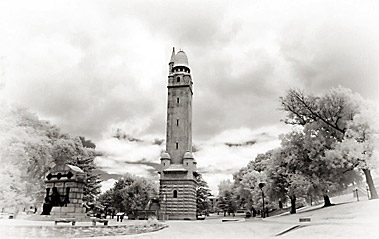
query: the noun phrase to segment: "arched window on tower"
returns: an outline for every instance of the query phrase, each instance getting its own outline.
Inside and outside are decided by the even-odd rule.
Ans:
[[[173,198],[177,198],[178,197],[177,192],[177,190],[174,190],[173,193]]]
[[[177,77],[177,82],[180,82],[180,77]]]
[[[176,144],[176,149],[178,149],[179,145],[177,141]]]

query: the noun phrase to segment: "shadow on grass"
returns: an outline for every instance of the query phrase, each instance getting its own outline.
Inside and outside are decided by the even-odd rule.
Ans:
[[[325,205],[310,209],[298,212],[295,214],[299,214],[315,211],[320,210],[326,208],[342,205],[346,204],[355,203],[353,202],[343,202],[341,203],[334,203],[336,204],[332,203],[331,205],[327,206],[325,206]]]

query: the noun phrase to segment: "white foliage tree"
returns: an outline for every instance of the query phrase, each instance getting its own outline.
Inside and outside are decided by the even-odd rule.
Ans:
[[[345,172],[358,168],[363,170],[373,198],[377,198],[377,194],[372,179],[370,169],[376,164],[371,161],[375,160],[375,142],[377,138],[376,128],[377,123],[372,116],[374,107],[370,107],[369,102],[365,100],[359,95],[354,93],[349,89],[340,86],[329,90],[326,94],[319,96],[307,95],[300,91],[296,90],[290,90],[285,97],[281,97],[281,103],[282,109],[288,113],[286,123],[303,126],[308,139],[310,152],[308,154],[311,159],[320,162],[320,167],[316,164],[311,164],[313,172],[329,170],[332,172],[339,172],[329,180],[332,184],[335,177],[343,178],[340,169],[345,168]]]
[[[53,165],[56,160],[59,160],[79,166],[87,173],[87,182],[85,190],[85,197],[90,201],[98,194],[99,182],[98,176],[93,174],[92,171],[95,167],[93,160],[96,156],[95,150],[84,148],[79,137],[75,138],[60,132],[59,128],[50,124],[49,122],[40,120],[36,115],[23,108],[11,106],[6,104],[0,104],[0,176],[0,204],[3,209],[17,212],[21,208],[32,205],[38,206],[43,202],[44,192],[44,176]]]
[[[341,165],[349,170],[356,168],[360,169],[364,172],[371,194],[372,199],[379,198],[374,185],[371,174],[371,170],[378,168],[379,160],[378,156],[379,146],[379,117],[374,105],[369,102],[364,102],[361,106],[360,112],[353,117],[353,120],[348,123],[344,139],[336,144],[335,148],[326,152],[326,157],[334,160],[335,163]]]

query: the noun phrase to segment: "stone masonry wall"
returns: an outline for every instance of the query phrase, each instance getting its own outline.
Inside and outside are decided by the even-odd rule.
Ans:
[[[62,195],[61,199],[63,202],[65,193],[68,186],[70,188],[69,195],[69,203],[61,207],[55,206],[52,208],[51,215],[55,217],[70,218],[83,218],[86,216],[85,209],[82,204],[83,203],[82,199],[83,197],[84,183],[82,182],[69,181],[65,182],[46,183],[46,188],[50,188],[50,196],[53,187],[57,188],[60,195]]]
[[[160,179],[160,196],[161,214],[166,215],[166,219],[185,219],[196,220],[196,183],[194,180],[178,179]],[[174,198],[174,190],[178,191],[177,192],[177,198]],[[163,196],[166,195],[166,197]]]

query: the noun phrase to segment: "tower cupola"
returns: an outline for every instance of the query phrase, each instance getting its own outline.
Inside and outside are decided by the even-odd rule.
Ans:
[[[174,60],[172,71],[174,73],[190,73],[190,70],[188,62],[188,58],[186,54],[183,50],[181,50],[175,55]]]
[[[190,151],[186,151],[183,157],[183,164],[184,168],[185,168],[191,171],[192,172],[196,171],[196,162],[194,158],[192,153]]]
[[[170,155],[165,151],[164,150],[161,154],[161,159],[171,159]]]
[[[164,169],[170,166],[171,157],[170,157],[169,153],[168,153],[165,151],[164,150],[161,154],[160,161],[161,159],[161,165],[163,168]]]
[[[186,151],[186,153],[185,153],[183,158],[186,159],[193,159],[194,158],[191,152],[190,151]]]
[[[188,67],[188,58],[185,52],[181,50],[181,51],[178,52],[175,56],[174,63],[174,67],[177,66],[184,66]]]

